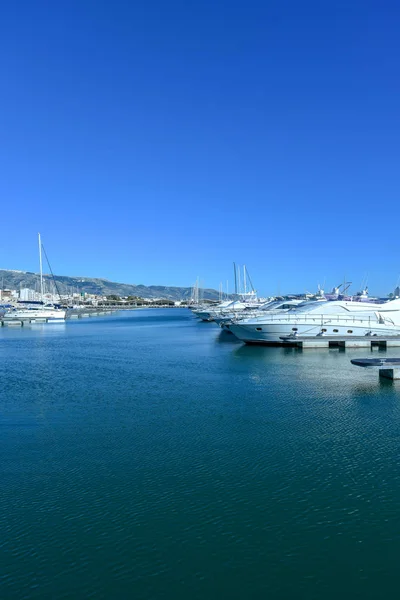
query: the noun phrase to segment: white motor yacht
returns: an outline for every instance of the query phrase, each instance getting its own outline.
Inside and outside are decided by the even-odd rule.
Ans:
[[[232,304],[233,300],[227,300],[216,305],[204,305],[196,307],[196,309],[192,309],[193,314],[197,317],[204,321],[212,321],[211,314],[216,311],[225,309]]]
[[[248,300],[241,300],[230,301],[217,306],[210,310],[202,312],[201,314],[197,313],[197,314],[202,320],[209,321],[213,321],[219,318],[223,314],[229,314],[234,316],[241,313],[246,310],[256,309],[260,307],[264,304],[264,300],[259,300],[256,296],[254,299]]]
[[[241,340],[247,343],[282,343],[288,336],[305,338],[309,337],[322,336],[336,337],[342,339],[357,336],[385,336],[400,335],[400,299],[373,302],[348,300],[335,300],[324,302],[305,302],[288,311],[266,312],[264,316],[236,321],[230,325],[230,330]]]
[[[245,265],[243,268],[243,289],[241,286],[241,280],[240,269],[234,262],[235,292],[236,300],[231,299],[221,302],[217,305],[211,306],[202,306],[192,312],[203,321],[212,321],[220,316],[223,311],[236,314],[246,309],[258,308],[265,303],[265,299],[258,298],[257,293],[250,278],[249,273]],[[220,288],[220,298],[222,295],[222,288]],[[196,293],[193,293],[194,297],[196,297]],[[195,284],[198,286],[198,282]]]
[[[306,302],[314,301],[323,302],[327,301],[323,288],[322,290],[318,285],[318,291],[314,294],[299,295],[276,298],[271,298],[257,308],[251,307],[240,312],[227,314],[229,313],[225,309],[220,316],[214,319],[221,328],[230,330],[231,322],[245,319],[264,318],[266,312],[270,313],[274,313],[278,311],[282,311],[286,312]]]
[[[239,321],[245,319],[264,318],[266,312],[287,311],[304,302],[304,299],[282,299],[280,300],[275,300],[269,301],[257,307],[247,307],[236,312],[229,311],[229,309],[222,311],[220,315],[214,317],[214,321],[222,328],[230,330],[230,324],[234,321]]]

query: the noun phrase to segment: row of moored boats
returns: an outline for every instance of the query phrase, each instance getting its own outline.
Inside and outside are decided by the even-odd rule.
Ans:
[[[388,298],[375,298],[369,297],[367,288],[354,296],[347,295],[339,286],[327,294],[321,289],[315,294],[270,298],[266,300],[259,300],[254,290],[234,300],[226,300],[214,306],[197,304],[190,307],[194,315],[204,321],[212,321],[244,342],[249,343],[280,344],[298,340],[325,336],[330,338],[344,340],[355,337],[374,336],[386,337],[393,336],[400,336],[400,291],[398,287]]]

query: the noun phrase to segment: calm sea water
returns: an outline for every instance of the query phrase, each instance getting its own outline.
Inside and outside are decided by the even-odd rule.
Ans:
[[[380,382],[375,371],[352,367],[350,357],[366,355],[368,351],[310,350],[246,347],[212,324],[198,323],[188,310],[146,310],[70,323],[0,330],[0,449],[1,453],[0,536],[0,595],[1,599],[46,598],[216,599],[355,598],[398,597],[400,546],[400,383]]]

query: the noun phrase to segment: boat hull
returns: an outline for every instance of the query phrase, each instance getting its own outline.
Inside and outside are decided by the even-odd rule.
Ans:
[[[296,323],[279,323],[279,322],[264,324],[259,323],[249,324],[231,323],[229,328],[232,333],[242,341],[248,344],[281,344],[285,343],[285,338],[295,335],[303,339],[327,336],[340,340],[351,339],[352,337],[375,336],[383,336],[387,337],[400,335],[400,326],[389,327],[386,325],[376,323],[372,325],[366,321],[358,323],[353,322],[342,325],[333,323],[330,326],[318,324],[313,325]]]
[[[42,310],[17,310],[9,312],[4,315],[4,320],[8,321],[17,320],[25,320],[35,322],[61,322],[65,321],[66,315],[66,310],[44,309]]]

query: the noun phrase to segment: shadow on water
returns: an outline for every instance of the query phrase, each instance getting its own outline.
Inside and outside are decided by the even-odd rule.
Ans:
[[[268,357],[284,356],[291,355],[298,353],[298,349],[294,347],[280,347],[257,345],[249,345],[243,344],[233,352],[236,357],[243,357],[243,358],[263,360]]]
[[[400,386],[396,385],[396,382],[388,379],[384,379],[379,377],[378,373],[376,373],[376,380],[372,381],[370,380],[363,383],[358,382],[357,384],[352,386],[352,392],[354,396],[359,396],[364,397],[370,395],[376,395],[382,393],[386,395],[397,395],[400,390]]]
[[[218,343],[229,343],[237,345],[242,343],[239,339],[230,332],[226,330],[220,330],[220,331],[215,340],[217,344]]]

